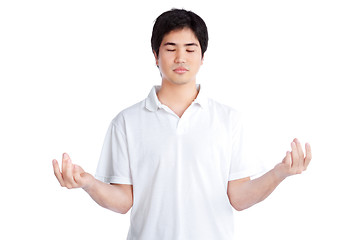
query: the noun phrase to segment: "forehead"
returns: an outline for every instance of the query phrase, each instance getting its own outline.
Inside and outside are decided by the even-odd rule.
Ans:
[[[166,44],[164,43],[171,42],[177,44],[182,44],[195,43],[199,44],[199,42],[196,36],[193,31],[189,28],[182,28],[184,29],[179,29],[173,30],[166,34],[163,38],[162,43],[161,45]]]

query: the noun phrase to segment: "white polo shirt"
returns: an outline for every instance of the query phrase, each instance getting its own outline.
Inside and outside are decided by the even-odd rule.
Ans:
[[[230,240],[233,236],[233,210],[228,198],[227,191],[228,181],[247,177],[253,174],[251,166],[243,159],[242,122],[240,114],[234,109],[208,98],[203,90],[203,85],[197,84],[199,92],[197,97],[180,118],[168,107],[160,103],[156,94],[161,86],[154,86],[146,99],[120,112],[112,121],[107,132],[96,174],[96,178],[107,183],[128,184],[133,184],[133,206],[131,210],[131,220],[127,240]]]

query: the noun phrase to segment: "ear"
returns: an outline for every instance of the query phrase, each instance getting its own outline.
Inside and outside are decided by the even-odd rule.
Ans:
[[[156,53],[154,49],[153,52],[156,62],[156,66],[159,67],[158,58],[157,54]]]
[[[202,56],[201,63],[202,66],[204,61],[204,56],[206,55]]]

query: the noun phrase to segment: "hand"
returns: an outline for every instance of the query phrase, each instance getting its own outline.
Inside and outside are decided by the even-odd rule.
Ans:
[[[306,143],[305,145],[306,155],[305,157],[300,143],[298,139],[295,138],[291,144],[292,151],[291,152],[287,151],[286,155],[282,162],[276,165],[275,168],[275,172],[279,177],[284,178],[285,178],[292,175],[299,174],[306,170],[311,160],[312,156],[311,151],[310,144]]]
[[[91,181],[95,178],[90,174],[85,172],[80,166],[73,164],[72,163],[70,158],[68,154],[64,153],[62,159],[62,173],[60,170],[58,162],[54,158],[53,163],[53,165],[54,173],[61,186],[69,189],[76,188],[86,188],[90,186],[93,181]]]

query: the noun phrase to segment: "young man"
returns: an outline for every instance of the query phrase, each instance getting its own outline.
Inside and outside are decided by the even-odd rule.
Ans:
[[[113,119],[108,130],[95,177],[86,172],[80,167],[72,163],[68,155],[63,153],[62,172],[56,160],[53,161],[54,172],[61,186],[69,188],[83,188],[99,205],[125,215],[132,206],[130,227],[127,240],[174,240],[178,239],[195,240],[203,239],[212,240],[230,240],[233,235],[233,208],[239,211],[247,208],[263,200],[288,176],[300,173],[306,169],[311,159],[310,144],[305,144],[306,154],[305,158],[300,143],[296,138],[291,144],[292,152],[287,152],[284,159],[270,171],[257,179],[251,180],[250,164],[242,155],[242,121],[238,111],[206,97],[203,87],[196,83],[196,76],[203,62],[208,40],[207,28],[203,20],[192,12],[175,9],[161,14],[155,22],[151,41],[154,56],[162,78],[162,86],[154,86],[146,99],[122,111]]]

